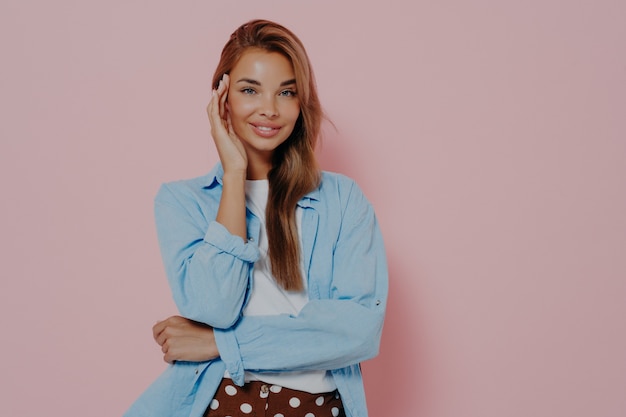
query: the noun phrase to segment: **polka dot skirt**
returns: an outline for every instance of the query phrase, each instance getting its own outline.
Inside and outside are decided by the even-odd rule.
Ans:
[[[257,381],[247,383],[242,387],[237,386],[229,379],[224,378],[221,383],[211,403],[205,412],[203,417],[345,417],[342,403],[337,391],[328,393],[314,394],[286,388]]]

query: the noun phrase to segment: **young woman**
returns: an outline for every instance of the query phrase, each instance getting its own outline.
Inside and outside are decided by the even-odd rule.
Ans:
[[[344,176],[318,170],[313,150],[319,133],[322,113],[310,64],[302,42],[288,29],[270,21],[256,20],[244,24],[233,33],[224,48],[213,79],[213,94],[207,109],[213,138],[221,161],[207,176],[163,185],[155,200],[156,224],[166,272],[180,315],[171,317],[153,326],[154,336],[170,366],[129,409],[126,416],[189,416],[364,417],[367,413],[359,363],[378,354],[387,296],[387,271],[384,248],[374,211],[356,184]]]

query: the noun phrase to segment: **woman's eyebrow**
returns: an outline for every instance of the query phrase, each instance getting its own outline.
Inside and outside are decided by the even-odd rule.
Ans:
[[[256,80],[248,78],[242,78],[235,82],[237,83],[241,83],[242,82],[254,85],[261,86],[260,82]],[[291,79],[281,82],[280,85],[281,87],[289,85],[292,85],[296,83],[296,79]]]
[[[246,78],[242,78],[238,80],[237,83],[241,83],[242,82],[246,83],[260,86],[262,84],[258,81],[253,79]]]

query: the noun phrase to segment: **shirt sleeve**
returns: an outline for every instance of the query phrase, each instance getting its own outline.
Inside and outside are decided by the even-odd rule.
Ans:
[[[227,328],[233,325],[240,316],[248,288],[251,266],[260,255],[257,246],[229,233],[227,229],[219,223],[207,217],[200,207],[197,196],[188,190],[180,183],[162,185],[155,199],[155,217],[160,248],[169,284],[176,304],[180,312],[184,317],[205,323],[216,328]]]
[[[355,184],[342,211],[343,215],[340,232],[331,258],[327,261],[333,263],[331,291],[329,299],[313,299],[304,306],[298,315],[244,316],[232,328],[216,330],[215,335],[220,355],[234,381],[243,385],[244,371],[269,372],[312,370],[329,370],[341,368],[372,358],[378,353],[385,312],[388,284],[387,267],[383,241],[373,209]]]

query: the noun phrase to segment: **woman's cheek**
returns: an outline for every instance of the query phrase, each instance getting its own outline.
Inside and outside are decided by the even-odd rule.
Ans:
[[[228,111],[233,125],[236,125],[241,122],[242,116],[242,111],[241,105],[238,100],[229,98],[227,102],[228,106]]]
[[[231,118],[243,119],[249,116],[254,113],[255,107],[254,103],[253,103],[248,100],[232,99],[230,102],[231,114]]]
[[[291,120],[294,122],[296,121],[300,114],[300,108],[299,103],[295,102],[296,103],[289,103],[283,107],[282,112],[281,111],[282,116]]]

